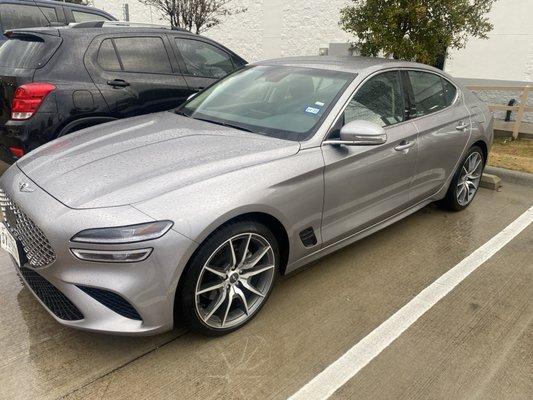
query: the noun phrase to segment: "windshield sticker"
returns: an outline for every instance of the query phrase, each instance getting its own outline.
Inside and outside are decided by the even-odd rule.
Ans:
[[[316,103],[315,101],[315,105],[320,106],[318,107],[323,107],[324,105],[324,103],[322,102],[317,101]]]
[[[306,114],[307,113],[313,114],[315,115],[319,113],[321,109],[309,106],[305,109]]]

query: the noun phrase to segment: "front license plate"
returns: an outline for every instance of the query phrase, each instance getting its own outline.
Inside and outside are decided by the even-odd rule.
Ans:
[[[10,253],[19,267],[21,266],[20,255],[20,249],[17,241],[9,231],[4,223],[0,223],[0,244],[1,248]]]

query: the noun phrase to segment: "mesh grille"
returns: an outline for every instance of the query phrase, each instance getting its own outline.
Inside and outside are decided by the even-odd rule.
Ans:
[[[56,256],[52,247],[44,234],[22,211],[5,193],[1,188],[0,191],[0,205],[3,215],[3,221],[8,227],[10,231],[22,244],[26,256],[30,265],[36,268],[43,267],[51,264],[56,260]]]
[[[92,297],[96,300],[115,312],[127,318],[138,320],[142,320],[138,312],[123,298],[117,294],[106,290],[90,287],[82,286],[78,286],[80,289]]]
[[[83,315],[79,309],[61,292],[54,286],[36,272],[28,268],[24,267],[20,269],[20,273],[37,296],[46,306],[51,311],[59,318],[63,320],[73,321],[83,319]]]

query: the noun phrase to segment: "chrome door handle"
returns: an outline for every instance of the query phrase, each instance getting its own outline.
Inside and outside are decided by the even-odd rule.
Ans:
[[[459,124],[461,125],[456,126],[456,129],[459,130],[463,130],[467,129],[470,125],[471,124],[463,123]]]
[[[415,145],[415,141],[405,141],[405,140],[400,143],[400,144],[393,148],[397,151],[401,151],[406,150],[410,148]]]

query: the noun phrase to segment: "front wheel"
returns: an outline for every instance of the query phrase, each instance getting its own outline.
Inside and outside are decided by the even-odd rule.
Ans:
[[[194,331],[209,335],[221,335],[236,330],[248,322],[258,313],[270,294],[277,274],[280,259],[278,244],[272,232],[262,224],[250,221],[241,221],[224,226],[204,242],[193,257],[185,273],[178,300],[186,324]]]
[[[441,203],[446,208],[455,211],[459,211],[465,209],[473,200],[478,190],[485,164],[483,152],[478,146],[473,146],[466,155],[463,160],[460,167],[456,172],[451,182],[446,196]]]

